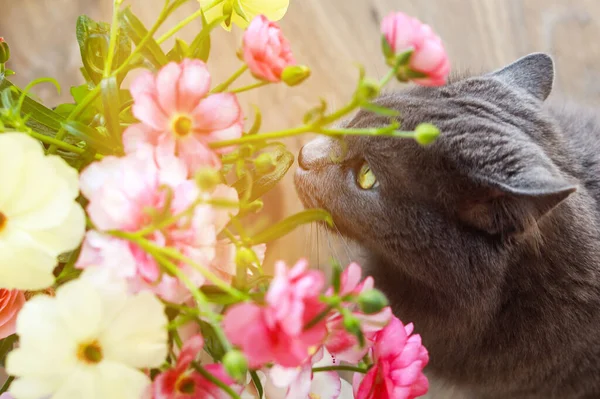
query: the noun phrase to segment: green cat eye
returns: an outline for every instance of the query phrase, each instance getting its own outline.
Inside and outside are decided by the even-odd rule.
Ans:
[[[371,169],[369,165],[365,162],[361,167],[357,176],[357,183],[363,190],[368,190],[378,185],[377,179],[374,173]]]

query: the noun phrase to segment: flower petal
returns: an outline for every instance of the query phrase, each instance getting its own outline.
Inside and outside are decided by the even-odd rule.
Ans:
[[[179,98],[178,81],[182,73],[182,69],[180,65],[174,62],[171,62],[161,68],[156,77],[156,89],[157,91],[156,96],[161,108],[168,117],[172,117],[178,110],[178,102]]]
[[[71,210],[63,223],[53,228],[39,231],[32,231],[28,233],[34,241],[50,254],[57,256],[62,253],[73,250],[78,247],[82,240],[85,233],[85,214],[81,206],[76,201],[72,201]]]
[[[104,327],[104,332],[100,339],[102,346],[106,348],[105,353],[105,359],[119,362],[136,368],[160,366],[167,356],[167,320],[162,303],[148,291],[145,291],[129,298],[122,304],[111,303],[110,306],[121,306],[115,313],[115,318],[107,321]]]
[[[242,117],[242,111],[235,94],[229,93],[221,93],[211,95],[201,101],[193,111],[194,123],[193,127],[195,131],[203,132],[227,129],[233,125],[241,123]]]
[[[210,88],[211,78],[205,63],[200,60],[194,59],[185,59],[182,63],[182,73],[177,83],[178,93],[178,112],[189,113],[197,106],[201,99],[207,95]]]

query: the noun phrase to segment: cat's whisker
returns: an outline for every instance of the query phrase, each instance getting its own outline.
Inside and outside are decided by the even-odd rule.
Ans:
[[[337,234],[341,240],[348,259],[346,263],[348,264],[354,261],[355,260],[350,247],[347,241],[341,233],[338,227],[334,224]]]

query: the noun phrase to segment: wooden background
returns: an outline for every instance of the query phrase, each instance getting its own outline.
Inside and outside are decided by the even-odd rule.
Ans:
[[[600,19],[592,17],[600,14],[600,1],[596,0],[292,0],[289,12],[281,23],[298,60],[312,68],[314,76],[300,88],[273,87],[240,95],[247,110],[250,103],[259,105],[264,112],[264,129],[269,130],[288,127],[300,123],[302,115],[323,96],[333,106],[339,106],[351,95],[357,76],[355,63],[363,63],[372,77],[381,77],[386,71],[379,49],[379,20],[391,10],[401,10],[417,17],[431,25],[443,38],[455,69],[487,70],[498,67],[530,52],[543,51],[553,53],[559,70],[555,89],[576,99],[598,104],[600,96],[600,47],[596,44],[600,35]],[[0,0],[0,33],[12,46],[11,68],[19,73],[13,80],[22,84],[41,76],[57,77],[65,89],[59,97],[49,85],[40,89],[37,94],[52,104],[69,99],[68,87],[80,83],[79,69],[79,53],[74,36],[76,16],[84,13],[96,19],[110,21],[112,1],[108,0]],[[281,258],[292,261],[303,255],[318,257],[316,248],[321,247],[319,263],[324,264],[324,256],[329,252],[329,243],[322,231],[317,244],[317,228],[305,227],[270,247],[268,260]],[[239,29],[230,34],[218,29],[214,36],[211,67],[215,80],[222,80],[239,67],[233,49],[241,43]],[[291,172],[279,188],[266,199],[274,221],[301,209],[292,183],[293,177]],[[153,22],[164,0],[128,0],[135,12],[147,23]],[[175,21],[197,10],[198,4],[192,0],[160,31],[172,26]],[[201,21],[195,21],[180,33],[189,40],[200,29]],[[295,153],[310,137],[304,136],[287,141]],[[344,262],[348,256],[345,245],[332,245]]]

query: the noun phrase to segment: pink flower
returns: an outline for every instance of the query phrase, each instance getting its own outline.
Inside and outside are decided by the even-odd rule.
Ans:
[[[420,72],[428,76],[423,78],[413,79],[416,83],[426,86],[437,86],[445,84],[450,68],[449,60],[441,40],[429,26],[424,24],[418,20],[398,11],[397,13],[392,13],[383,19],[381,26],[381,31],[395,56],[410,49],[414,50],[409,63],[409,67],[414,71]]]
[[[180,353],[174,368],[166,371],[157,376],[152,385],[150,395],[152,399],[222,399],[229,398],[229,395],[216,385],[211,382],[195,370],[189,370],[190,364],[196,359],[205,344],[201,335],[195,335],[185,342]],[[228,385],[232,385],[234,382],[226,373],[222,365],[214,364],[205,366],[205,369],[218,379]]]
[[[6,42],[4,41],[6,40],[2,37],[0,37],[0,43]]]
[[[269,21],[265,16],[261,15],[254,18],[244,34],[243,41],[243,56],[245,61],[253,75],[259,79],[272,82],[281,82],[283,70],[287,67],[296,64],[288,42],[277,23]]]
[[[324,320],[305,330],[306,324],[312,321],[325,307],[317,298],[325,280],[320,272],[306,270],[307,265],[306,261],[300,261],[289,272],[283,262],[276,264],[276,275],[266,295],[266,306],[259,306],[253,303],[245,303],[233,306],[225,314],[224,327],[225,333],[232,343],[242,348],[248,358],[251,367],[256,368],[273,361],[284,367],[294,367],[303,363],[310,355],[310,348],[321,344],[326,333]]]
[[[242,134],[243,118],[242,111],[235,95],[230,93],[209,94],[211,79],[205,64],[201,61],[187,59],[179,64],[172,62],[163,67],[155,77],[147,70],[132,83],[131,92],[134,100],[133,113],[143,123],[130,126],[123,134],[124,151],[130,153],[149,145],[155,148],[159,154],[175,155],[184,160],[191,174],[201,166],[221,166],[218,154],[230,151],[231,147],[213,150],[208,146],[212,142],[239,138]]]
[[[341,314],[337,313],[330,316],[327,320],[328,335],[325,345],[328,351],[334,355],[338,360],[353,363],[359,362],[364,356],[372,345],[371,338],[388,324],[392,317],[392,313],[389,307],[384,308],[381,312],[371,315],[367,315],[359,312],[356,305],[346,305],[361,322],[362,331],[367,339],[363,347],[360,346],[357,338],[346,330],[343,324],[343,318]],[[358,264],[352,262],[344,271],[341,276],[340,295],[343,296],[350,294],[359,295],[361,292],[373,289],[374,283],[373,278],[370,276],[361,281],[362,271]],[[328,290],[328,294],[332,295],[332,290]]]
[[[0,339],[5,338],[15,333],[17,315],[25,303],[25,297],[22,291],[14,290],[0,289]]]
[[[14,398],[10,393],[6,392],[0,395],[0,399],[14,399]],[[2,42],[2,38],[0,36],[0,42]]]
[[[77,264],[79,268],[97,266],[94,270],[104,274],[95,277],[110,280],[112,274],[126,280],[132,292],[149,289],[168,301],[181,302],[189,297],[188,291],[178,279],[162,272],[156,260],[135,243],[103,233],[112,230],[135,232],[151,225],[155,216],[167,211],[167,217],[179,214],[190,207],[200,195],[233,201],[237,201],[237,192],[232,188],[222,185],[218,186],[213,193],[201,193],[193,180],[187,180],[186,168],[175,158],[160,165],[156,161],[152,151],[145,149],[122,158],[108,157],[89,166],[81,175],[81,191],[89,201],[87,212],[98,231],[91,231],[87,233]],[[161,229],[148,232],[145,237],[159,247],[168,246],[175,249],[201,266],[210,267],[216,256],[217,235],[229,220],[229,213],[236,214],[237,210],[197,205],[192,213]],[[179,264],[180,268],[198,287],[205,282],[201,273],[189,265]]]
[[[404,326],[400,320],[394,317],[388,325],[376,335],[373,350],[374,364],[366,375],[355,373],[353,381],[355,399],[411,399],[425,394],[428,390],[428,381],[422,371],[427,364],[429,359],[427,350],[422,345],[420,335],[411,335],[413,328],[412,324]]]

